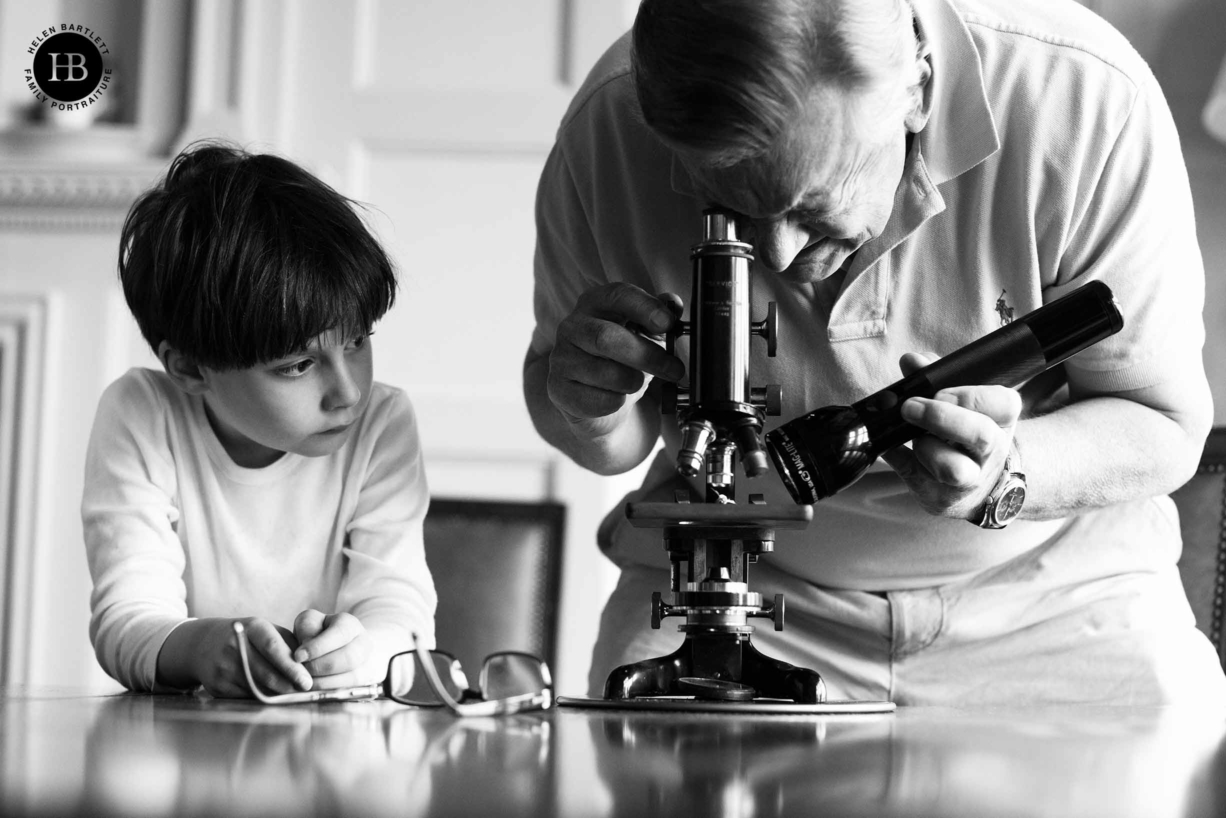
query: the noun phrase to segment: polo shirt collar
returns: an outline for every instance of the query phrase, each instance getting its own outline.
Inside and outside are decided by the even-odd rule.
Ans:
[[[948,0],[911,0],[921,35],[929,46],[932,71],[930,83],[931,113],[925,127],[918,136],[931,181],[937,185],[954,178],[978,165],[999,149],[1000,145],[985,86],[978,51],[964,22]]]

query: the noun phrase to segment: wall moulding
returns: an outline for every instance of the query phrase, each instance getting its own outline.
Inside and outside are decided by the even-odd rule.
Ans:
[[[48,166],[0,166],[0,229],[17,230],[40,229],[62,229],[68,231],[117,229],[135,198],[155,182],[164,164],[159,161],[113,167],[85,166],[52,167]]]

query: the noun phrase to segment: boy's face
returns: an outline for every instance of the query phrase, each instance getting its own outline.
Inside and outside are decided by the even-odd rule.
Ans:
[[[206,387],[203,397],[210,423],[230,457],[240,466],[256,468],[268,465],[287,452],[314,457],[334,453],[353,432],[368,403],[372,382],[372,353],[369,335],[346,340],[337,332],[322,333],[303,353],[245,369],[221,371],[201,368]]]

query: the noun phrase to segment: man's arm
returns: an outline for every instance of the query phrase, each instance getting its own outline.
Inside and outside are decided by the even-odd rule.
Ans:
[[[1073,403],[1053,413],[1021,422],[1018,433],[1019,445],[1028,476],[1027,500],[1021,517],[1028,519],[1048,519],[1139,498],[1170,493],[1194,475],[1212,420],[1212,402],[1206,381],[1190,379],[1177,384],[1170,383],[1110,396],[1072,396]],[[1094,429],[1094,435],[1086,435],[1085,429]]]
[[[941,401],[909,400],[903,416],[932,433],[915,440],[913,455],[900,449],[888,457],[929,512],[969,519],[999,475],[1014,429],[1028,484],[1022,518],[1051,519],[1122,502],[1169,493],[1193,475],[1214,413],[1202,360],[1204,272],[1196,238],[1195,215],[1177,131],[1155,79],[1140,69],[1123,88],[1128,100],[1102,119],[1116,135],[1110,149],[1078,154],[1066,161],[1066,172],[1076,192],[1061,218],[1048,221],[1049,243],[1060,250],[1050,297],[1085,280],[1098,279],[1110,284],[1126,320],[1122,331],[1071,358],[1064,366],[1069,386],[1068,404],[1048,414],[1018,421],[1020,403],[1010,409],[1007,397],[987,386],[944,392]],[[977,421],[963,416],[964,408],[986,411]]]
[[[613,415],[600,418],[573,421],[563,415],[548,397],[549,357],[529,349],[524,362],[524,393],[529,413],[538,432],[546,441],[585,468],[602,475],[612,475],[626,472],[641,463],[653,449],[659,433],[659,402],[645,396],[626,403]]]
[[[650,376],[676,381],[684,377],[684,364],[634,328],[640,326],[651,332],[664,332],[675,322],[674,306],[628,284],[610,284],[594,288],[581,296],[573,312],[559,324],[554,345],[547,353],[529,349],[524,362],[524,394],[530,415],[541,437],[584,467],[602,475],[620,474],[640,464],[653,450],[660,432],[659,401],[648,388]]]
[[[941,391],[935,399],[911,399],[902,411],[906,420],[931,433],[916,439],[912,451],[900,447],[883,457],[907,482],[923,506],[936,515],[970,519],[977,512],[1000,474],[1011,443],[1017,446],[1028,480],[1026,502],[1020,518],[1033,520],[1054,519],[1143,497],[1167,494],[1187,481],[1195,471],[1212,419],[1212,405],[1206,381],[1194,377],[1114,395],[1072,394],[1070,404],[1043,416],[1017,421],[1020,404],[1013,391],[998,387],[966,387]]]

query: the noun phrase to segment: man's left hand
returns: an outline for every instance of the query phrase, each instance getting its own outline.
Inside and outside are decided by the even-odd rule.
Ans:
[[[902,478],[923,508],[931,514],[959,519],[970,519],[980,510],[1003,470],[1022,408],[1021,398],[1017,391],[1003,386],[983,385],[948,388],[939,391],[933,399],[911,398],[902,405],[904,420],[926,431],[913,441],[911,448],[900,446],[884,453],[882,457]],[[909,352],[899,362],[904,375],[909,375],[935,359]]]

